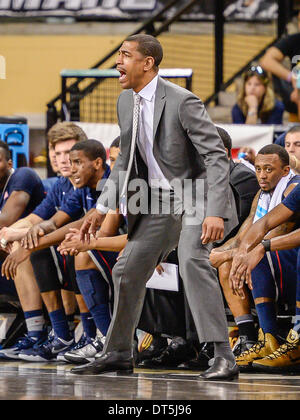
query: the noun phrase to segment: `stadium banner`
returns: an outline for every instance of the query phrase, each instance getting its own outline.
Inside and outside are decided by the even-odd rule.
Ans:
[[[134,20],[141,20],[150,18],[155,13],[160,11],[170,0],[0,0],[0,17],[18,17],[22,18],[47,17],[71,17],[75,19],[85,18],[94,19],[127,21]],[[271,20],[277,18],[277,2],[274,0],[254,0],[250,1],[240,0],[235,1],[231,0],[226,0],[224,15],[227,20]],[[214,17],[214,2],[218,0],[203,0],[195,5],[192,9],[181,18],[183,20],[212,20]],[[166,15],[166,17],[173,15],[172,7]]]

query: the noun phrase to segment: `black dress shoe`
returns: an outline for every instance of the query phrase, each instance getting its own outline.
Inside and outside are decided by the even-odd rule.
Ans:
[[[85,365],[77,367],[71,369],[70,372],[74,374],[85,375],[95,375],[107,372],[128,373],[133,373],[133,357],[125,357],[119,352],[114,351],[109,353],[103,354],[94,361]]]
[[[214,356],[214,344],[212,343],[204,343],[200,351],[199,352],[197,357],[190,360],[188,360],[178,365],[178,369],[187,370],[199,370],[208,369],[209,367],[209,360],[213,358]]]
[[[135,359],[136,363],[137,364],[138,364],[144,360],[146,360],[151,359],[160,355],[161,353],[168,345],[167,339],[163,337],[154,337],[152,341],[152,342],[148,348],[138,353],[137,354]]]
[[[138,364],[138,368],[160,369],[164,369],[177,368],[178,365],[184,361],[189,360],[195,357],[196,353],[195,349],[182,338],[180,337],[175,337],[171,342],[169,346],[161,352],[160,356],[151,359],[145,360]]]
[[[200,374],[199,378],[205,380],[232,380],[237,378],[239,374],[239,369],[237,365],[236,364],[232,367],[229,366],[229,363],[225,358],[221,357],[216,357],[213,366],[201,374]]]

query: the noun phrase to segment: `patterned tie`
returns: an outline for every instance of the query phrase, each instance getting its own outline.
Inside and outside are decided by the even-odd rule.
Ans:
[[[130,153],[128,165],[124,182],[122,190],[120,197],[120,206],[119,204],[121,214],[125,216],[127,215],[126,193],[130,174],[134,158],[135,149],[138,130],[138,125],[140,109],[140,104],[141,98],[138,94],[134,94],[133,120],[132,129],[132,135]]]

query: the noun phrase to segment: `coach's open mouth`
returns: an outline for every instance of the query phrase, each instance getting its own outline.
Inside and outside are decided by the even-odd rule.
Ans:
[[[126,72],[124,70],[118,69],[118,70],[120,74],[119,81],[122,82],[126,79]]]

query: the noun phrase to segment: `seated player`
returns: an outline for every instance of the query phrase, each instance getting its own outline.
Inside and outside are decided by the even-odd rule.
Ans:
[[[253,202],[251,212],[235,237],[231,239],[221,247],[213,250],[210,256],[211,263],[218,268],[221,282],[226,299],[233,313],[237,314],[242,321],[250,320],[250,303],[247,289],[240,290],[238,294],[233,294],[230,285],[230,278],[229,274],[233,256],[242,240],[253,223],[269,211],[285,197],[298,183],[300,178],[290,173],[288,153],[279,145],[268,145],[259,151],[255,161],[256,173],[261,189]],[[242,342],[243,350],[237,358],[237,363],[241,366],[251,366],[252,357],[258,357],[262,354],[275,350],[280,344],[278,334],[275,300],[276,296],[276,290],[270,265],[275,269],[275,280],[280,283],[280,267],[285,266],[284,275],[286,279],[284,285],[284,291],[281,287],[281,299],[291,301],[296,282],[296,277],[293,271],[293,267],[297,260],[297,255],[292,252],[287,255],[273,256],[271,261],[263,261],[257,269],[256,277],[264,280],[258,281],[253,296],[260,324],[259,343],[263,343],[258,350],[256,343],[253,343],[253,335],[250,340],[247,336],[241,340]],[[295,227],[295,223],[288,226],[284,224],[268,234],[271,238]]]
[[[47,135],[48,144],[51,144],[56,154],[55,157],[58,171],[61,175],[51,190],[49,190],[46,197],[40,205],[34,209],[34,211],[24,218],[15,223],[11,228],[6,228],[2,229],[0,234],[2,243],[17,241],[22,238],[29,228],[53,216],[60,207],[62,203],[68,195],[74,191],[74,187],[71,181],[71,168],[69,160],[69,153],[70,149],[76,142],[88,139],[82,129],[69,121],[55,124],[48,132]],[[24,312],[28,333],[14,344],[12,347],[1,350],[2,357],[9,358],[17,358],[20,351],[31,347],[40,341],[44,341],[46,332],[42,298],[36,282],[31,262],[29,259],[22,263],[14,280],[22,308]],[[68,274],[63,260],[59,258],[60,254],[56,255],[54,249],[51,249],[46,265],[52,278],[58,281]],[[63,299],[64,306],[66,315],[65,320],[65,325],[70,324],[71,333],[74,328],[73,318],[76,307],[74,300],[75,300],[73,291],[62,290],[59,300]],[[18,242],[14,242],[14,247],[19,247]]]
[[[233,290],[240,290],[245,280],[252,290],[256,279],[251,274],[263,259],[267,253],[277,253],[279,254],[285,250],[291,250],[298,253],[297,263],[293,268],[297,275],[297,283],[294,298],[296,302],[295,315],[295,319],[293,327],[288,333],[286,341],[278,348],[263,357],[257,358],[252,362],[252,368],[271,373],[299,372],[300,365],[299,361],[300,355],[300,338],[299,334],[300,322],[300,298],[299,263],[300,229],[278,237],[266,239],[265,234],[280,225],[287,222],[293,222],[295,219],[299,221],[300,203],[300,185],[297,185],[289,195],[269,213],[255,223],[249,230],[243,239],[237,252],[233,260],[232,269]]]
[[[70,151],[70,157],[73,178],[77,188],[62,205],[59,211],[49,220],[40,224],[41,228],[52,232],[39,237],[28,232],[23,241],[23,246],[11,254],[6,260],[6,267],[4,271],[7,277],[15,277],[17,265],[26,259],[33,253],[31,260],[33,264],[37,281],[41,289],[49,289],[48,283],[51,282],[51,278],[46,278],[40,264],[35,263],[41,260],[41,250],[57,244],[63,240],[70,227],[80,227],[82,222],[81,216],[84,211],[88,212],[93,210],[101,190],[96,188],[100,180],[105,180],[110,172],[109,167],[105,164],[106,158],[106,152],[102,144],[94,139],[75,144]],[[76,277],[81,293],[97,327],[104,336],[108,328],[110,320],[110,313],[109,300],[111,276],[111,269],[117,256],[112,253],[98,253],[97,258],[98,268],[90,262],[81,269],[77,270]],[[31,349],[22,351],[19,355],[20,358],[31,361],[50,360],[56,357],[58,351],[59,343],[62,339],[56,334],[55,339],[41,346]],[[55,333],[58,328],[59,323],[57,319],[51,322]],[[77,221],[66,226],[72,219]],[[69,340],[63,339],[64,343]],[[51,289],[46,292],[51,293]]]
[[[10,226],[21,218],[26,216],[31,213],[40,202],[44,199],[45,195],[43,185],[41,180],[34,170],[26,167],[18,168],[14,170],[12,167],[12,162],[8,145],[4,142],[0,140],[0,187],[1,191],[0,204],[0,228]],[[0,278],[0,293],[17,296],[17,292],[13,282],[8,282],[4,278]],[[6,243],[1,240],[2,251],[0,251],[2,261],[6,256],[5,249]]]

